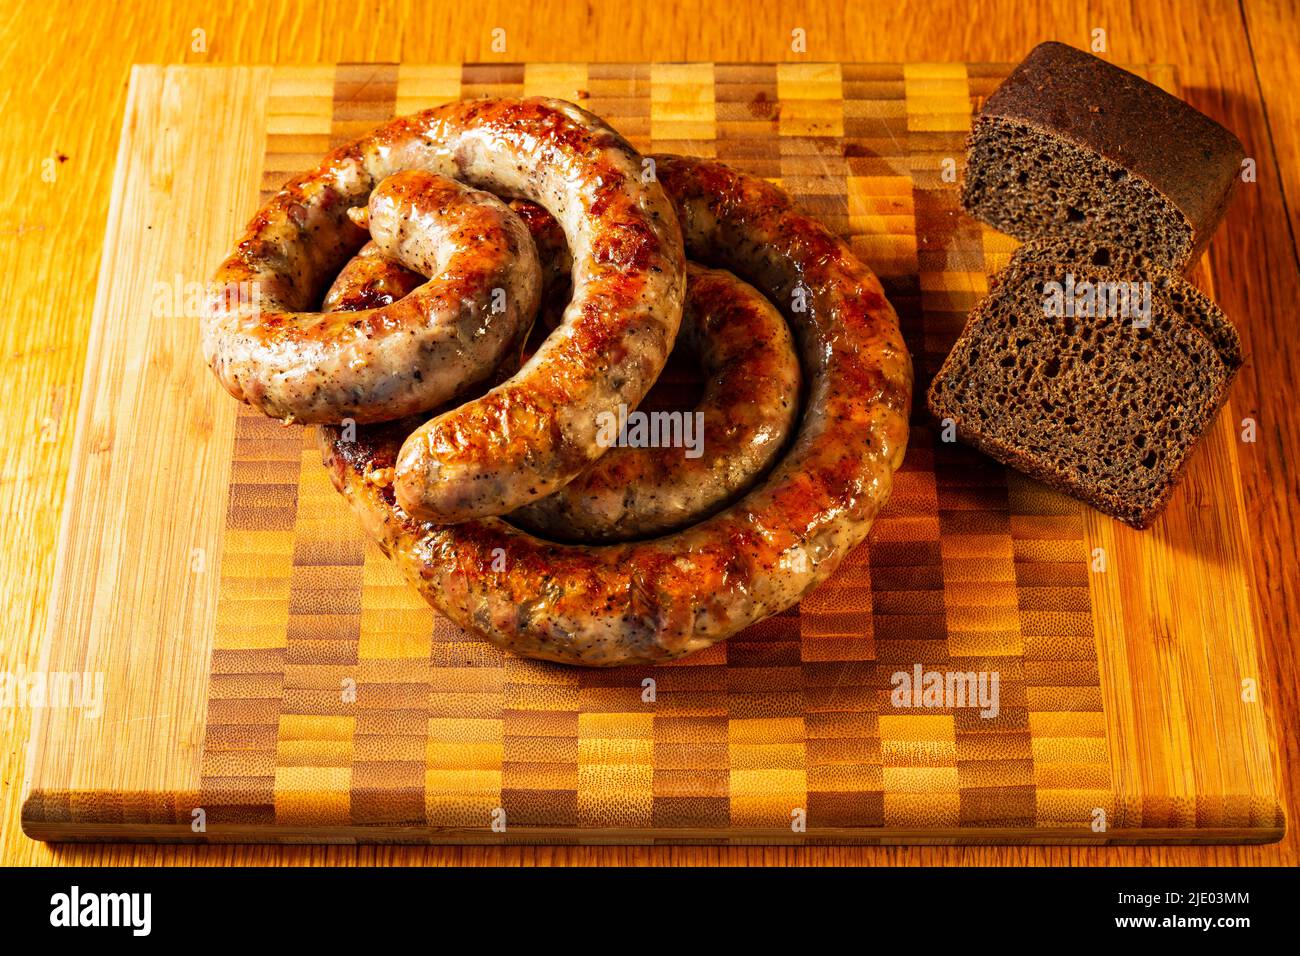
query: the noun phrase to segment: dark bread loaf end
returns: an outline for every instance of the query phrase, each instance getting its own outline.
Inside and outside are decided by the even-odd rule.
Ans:
[[[1147,81],[1087,53],[1054,41],[1038,45],[991,96],[977,119],[969,141],[962,201],[969,213],[1024,241],[1040,236],[1088,233],[1105,238],[1171,270],[1183,272],[1197,259],[1224,214],[1245,153],[1238,139],[1221,125]]]

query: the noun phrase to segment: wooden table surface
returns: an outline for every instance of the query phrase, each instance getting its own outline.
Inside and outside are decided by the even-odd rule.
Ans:
[[[0,430],[8,447],[0,462],[0,595],[0,674],[39,670],[56,542],[129,68],[132,63],[203,63],[714,60],[1015,61],[1044,38],[1087,47],[1096,29],[1104,29],[1112,62],[1172,62],[1189,101],[1236,132],[1258,165],[1258,182],[1242,188],[1210,250],[1220,304],[1241,329],[1249,360],[1234,389],[1237,408],[1258,422],[1258,442],[1241,446],[1242,476],[1252,526],[1266,667],[1261,679],[1282,753],[1288,817],[1295,822],[1300,804],[1290,770],[1300,765],[1295,637],[1300,608],[1297,518],[1290,509],[1300,501],[1300,419],[1295,410],[1300,349],[1292,324],[1300,293],[1300,123],[1297,0],[1208,0],[1193,14],[1178,2],[1002,3],[925,3],[884,10],[885,4],[709,3],[568,2],[350,5],[322,13],[320,4],[274,2],[92,4],[47,0],[0,21],[0,73],[4,78],[0,187],[5,214],[0,226],[3,397]],[[593,848],[48,846],[28,840],[17,825],[31,711],[0,708],[0,862],[7,864],[422,864],[426,865],[713,864],[1297,865],[1300,859],[1295,828],[1281,844],[1257,847],[1034,848]],[[791,31],[806,31],[806,54],[791,50]],[[492,50],[496,29],[505,30],[506,52]]]

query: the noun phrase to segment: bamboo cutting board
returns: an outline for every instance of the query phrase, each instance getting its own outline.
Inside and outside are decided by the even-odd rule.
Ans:
[[[136,67],[120,146],[42,671],[104,690],[43,709],[34,732],[23,821],[29,836],[51,840],[850,843],[917,842],[1269,842],[1283,834],[1275,749],[1268,732],[1237,451],[1243,429],[1230,404],[1205,439],[1168,513],[1145,534],[1127,528],[937,435],[918,397],[1014,243],[959,213],[956,178],[972,113],[1010,68],[996,65],[697,65],[345,65],[303,68]],[[803,604],[705,652],[657,669],[579,670],[516,659],[436,618],[362,534],[322,469],[310,430],[283,427],[235,405],[201,364],[190,284],[206,280],[253,211],[284,179],[388,117],[463,96],[527,94],[572,98],[607,119],[643,150],[709,155],[781,183],[851,244],[882,277],[915,357],[918,385],[910,450],[890,502],[868,541]],[[999,675],[997,715],[968,706],[904,707],[893,695],[896,674],[915,670]],[[1147,68],[1149,78],[1172,89],[1170,70]]]

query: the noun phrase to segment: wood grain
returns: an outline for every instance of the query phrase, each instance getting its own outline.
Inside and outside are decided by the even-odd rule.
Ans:
[[[1296,194],[1296,184],[1300,179],[1300,107],[1293,93],[1300,81],[1300,57],[1296,53],[1293,26],[1300,18],[1300,0],[1254,0],[1243,5],[1246,33],[1253,61],[1263,117],[1270,139],[1267,153],[1255,160],[1276,166],[1280,175],[1282,199],[1286,211],[1292,244],[1300,233],[1300,195]]]
[[[68,509],[54,577],[67,583],[51,627],[66,638],[47,647],[39,669],[46,673],[109,674],[98,719],[48,720],[37,773],[59,781],[69,794],[97,788],[142,795],[192,790],[191,772],[205,728],[205,683],[218,581],[202,567],[222,552],[223,524],[205,503],[224,496],[235,410],[212,390],[194,388],[192,369],[198,343],[197,322],[186,320],[185,283],[201,281],[193,275],[195,258],[220,257],[219,233],[193,229],[184,243],[163,223],[162,209],[172,224],[208,222],[225,232],[239,228],[232,209],[207,201],[215,191],[231,190],[251,201],[260,167],[267,73],[265,69],[228,74],[177,68],[134,70],[128,111],[134,129],[150,138],[140,154],[148,163],[134,170],[130,157],[137,147],[126,137],[119,155],[109,233],[134,239],[106,246],[88,353],[105,358],[86,367],[67,493]],[[226,117],[226,148],[215,163],[193,147],[208,137],[215,116]],[[167,416],[149,413],[155,403],[169,409]],[[176,510],[156,508],[159,500],[173,501]],[[155,283],[170,293],[160,302]],[[144,555],[172,558],[146,562]]]
[[[1266,99],[1277,126],[1294,84],[1270,86],[1285,69],[1276,58],[1256,73],[1243,20],[1261,9],[1256,3],[1213,5],[1190,18],[1176,4],[1008,5],[980,2],[882,10],[878,6],[808,12],[799,4],[764,4],[753,13],[676,4],[643,13],[552,3],[413,11],[407,6],[307,15],[281,3],[198,11],[185,4],[142,5],[124,10],[56,3],[27,8],[4,24],[0,58],[9,82],[0,161],[8,227],[0,239],[10,269],[0,302],[29,321],[8,323],[3,331],[6,374],[15,392],[2,414],[11,445],[0,471],[7,546],[0,560],[5,586],[2,654],[8,671],[30,671],[47,618],[46,604],[83,358],[129,63],[144,61],[490,60],[490,25],[507,25],[510,49],[501,59],[800,59],[788,49],[791,26],[808,30],[808,58],[878,61],[1014,59],[1040,38],[1082,43],[1090,27],[1105,25],[1116,61],[1176,63],[1189,100],[1235,129],[1252,154],[1265,155],[1271,144],[1263,113]],[[1293,627],[1298,618],[1296,528],[1287,503],[1299,497],[1295,472],[1286,466],[1300,445],[1294,413],[1297,347],[1288,322],[1298,285],[1282,193],[1282,175],[1294,196],[1294,149],[1279,164],[1263,163],[1255,190],[1243,190],[1211,252],[1223,307],[1241,324],[1252,363],[1235,390],[1240,412],[1258,417],[1261,441],[1243,450],[1242,483],[1249,511],[1268,652],[1263,669],[1264,697],[1278,702],[1279,726],[1294,726],[1297,713]],[[187,862],[518,862],[535,864],[587,862],[744,863],[795,861],[909,863],[1021,862],[1028,863],[1296,862],[1296,836],[1275,847],[1198,849],[739,850],[695,849],[632,850],[165,849],[127,847],[54,851],[24,839],[16,827],[17,791],[30,712],[4,711],[5,847],[8,861]],[[1295,33],[1294,4],[1282,4],[1269,24],[1279,39]],[[1295,735],[1281,734],[1287,767],[1297,761]],[[206,53],[189,49],[194,28],[207,31]],[[54,160],[55,182],[41,180],[44,159]],[[1287,785],[1291,817],[1296,817],[1295,788]]]

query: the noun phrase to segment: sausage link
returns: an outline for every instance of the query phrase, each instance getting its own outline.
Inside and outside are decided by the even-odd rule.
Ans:
[[[428,280],[424,277],[385,255],[374,242],[370,240],[341,270],[324,297],[321,310],[326,313],[360,311],[390,305],[408,295]]]
[[[410,270],[433,278],[400,300],[344,318],[324,312],[264,313],[254,322],[212,323],[207,340],[227,387],[273,414],[301,422],[386,420],[441,405],[483,383],[525,325],[532,324],[540,294],[540,268],[527,227],[496,196],[420,170],[408,170],[386,178],[368,197],[369,223],[377,250]]]
[[[325,296],[321,311],[328,313],[366,310],[387,305],[404,297],[426,282],[426,278],[385,255],[372,239],[341,270]],[[567,303],[568,273],[571,263],[563,233],[553,218],[536,204],[523,200],[512,200],[506,205],[519,215],[533,237],[542,271],[543,309],[539,317],[550,318],[563,312],[563,303],[555,308],[556,299]],[[501,359],[494,373],[485,385],[491,387],[507,380],[519,370],[529,328],[522,328],[520,338]],[[362,218],[368,223],[369,216],[359,217],[355,208],[348,213],[355,220]],[[548,329],[558,324],[558,320],[549,322]],[[466,397],[476,397],[471,391]]]
[[[562,323],[516,376],[476,399],[438,416],[412,433],[398,463],[396,491],[406,510],[425,519],[447,522],[505,513],[550,493],[572,479],[604,451],[597,441],[597,415],[638,405],[666,363],[681,319],[686,263],[678,223],[658,181],[644,175],[642,157],[596,116],[561,100],[484,99],[456,102],[393,121],[364,138],[330,153],[318,168],[288,183],[254,219],[236,251],[218,270],[216,292],[210,297],[205,352],[216,374],[233,394],[276,416],[308,421],[386,419],[436,405],[428,397],[404,406],[382,390],[377,406],[351,400],[346,389],[334,389],[326,402],[315,397],[336,350],[321,334],[329,319],[296,320],[364,241],[364,232],[348,219],[347,209],[364,204],[377,183],[402,170],[421,169],[503,195],[533,200],[553,215],[564,233],[572,259],[573,294]],[[386,325],[415,294],[374,312],[348,315],[348,323]],[[277,362],[308,375],[310,388],[285,369],[265,375],[263,362],[276,370]]]
[[[547,327],[552,328],[560,322],[570,296],[570,277],[572,262],[565,235],[555,218],[539,205],[524,199],[512,199],[507,204],[523,221],[534,241],[542,274],[542,318],[548,319]],[[556,318],[549,322],[551,314]]]
[[[425,277],[390,258],[371,240],[343,268],[326,294],[322,307],[322,312],[359,311],[389,305],[409,294],[427,281]],[[542,285],[542,317],[548,319],[547,328],[554,328],[568,300],[571,260],[564,235],[554,218],[537,204],[515,198],[506,204],[524,223],[533,239],[541,271]]]
[[[550,496],[509,515],[510,522],[554,540],[619,541],[677,530],[713,513],[749,487],[784,448],[798,411],[800,370],[791,333],[783,317],[757,291],[728,272],[688,263],[686,301],[678,343],[693,352],[704,368],[706,391],[693,411],[674,413],[676,443],[670,447],[618,447],[608,452],[572,482]]]
[[[564,545],[543,541],[495,517],[446,527],[418,521],[401,507],[389,487],[364,480],[374,468],[391,466],[413,421],[358,430],[356,442],[342,442],[338,428],[321,429],[324,464],[364,525],[432,605],[459,625],[524,656],[575,664],[610,665],[656,662],[697,651],[797,602],[829,574],[867,534],[905,452],[912,383],[912,367],[894,314],[877,279],[836,236],[801,211],[775,186],[712,162],[664,155],[656,160],[659,179],[675,204],[691,256],[739,273],[781,309],[794,330],[808,389],[808,405],[791,448],[764,481],[734,505],[685,531],[647,541],[599,546]]]

